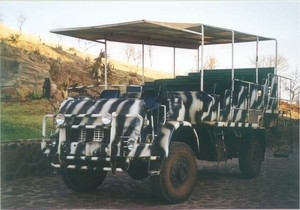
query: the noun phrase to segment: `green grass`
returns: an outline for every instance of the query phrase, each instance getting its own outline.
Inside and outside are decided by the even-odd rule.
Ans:
[[[42,121],[44,115],[53,113],[53,108],[47,100],[32,100],[34,101],[18,102],[1,102],[1,141],[6,140],[31,139],[42,138]],[[49,128],[52,121],[50,119],[46,121]]]

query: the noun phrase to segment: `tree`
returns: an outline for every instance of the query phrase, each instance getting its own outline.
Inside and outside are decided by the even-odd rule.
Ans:
[[[150,67],[152,67],[153,63],[153,49],[151,45],[148,45],[148,54],[150,63]]]
[[[21,13],[22,14],[19,14],[18,18],[19,28],[19,32],[21,35],[22,27],[24,23],[27,19],[23,13]]]
[[[215,69],[217,66],[219,62],[218,61],[214,56],[211,56],[207,57],[207,58],[204,65],[204,69]]]
[[[278,55],[277,60],[277,74],[282,76],[286,76],[292,79],[290,80],[283,79],[281,80],[281,84],[283,87],[283,91],[289,91],[291,95],[291,101],[295,102],[296,101],[300,91],[300,85],[299,83],[300,75],[298,66],[292,73],[289,70],[289,68],[288,59],[282,55]],[[270,55],[268,56],[265,55],[258,59],[258,67],[274,67],[275,65],[276,60],[275,56]],[[255,59],[250,59],[250,61],[255,67],[256,65]]]
[[[275,67],[275,64],[276,60],[275,56],[269,55],[265,55],[260,57],[259,58],[258,63],[258,67]],[[287,70],[289,69],[288,60],[287,58],[282,55],[278,55],[277,58],[277,70],[278,72],[282,72]],[[255,67],[256,65],[256,61],[255,57],[250,59],[251,65],[252,63]]]
[[[92,78],[97,79],[97,83],[100,84],[104,81],[105,77],[105,62],[103,62],[103,59],[105,59],[106,52],[101,49],[101,50],[98,57],[94,59],[94,61],[91,66],[91,74]],[[114,72],[115,68],[113,64],[110,62],[108,62],[107,65],[107,79],[109,84],[112,84],[114,81]]]
[[[3,23],[4,17],[3,13],[0,13],[0,23]]]
[[[9,40],[7,41],[10,41],[15,44],[17,44],[19,41],[22,34],[21,31],[22,33],[22,27],[27,18],[25,16],[22,12],[18,17],[19,29],[19,33],[14,33],[16,34],[11,33],[9,36]]]
[[[78,39],[78,44],[79,48],[84,50],[85,54],[86,53],[90,50],[89,49],[94,47],[98,44],[96,43],[91,41],[81,40],[83,39]],[[83,42],[83,46],[81,46],[81,41]]]
[[[141,50],[135,50],[133,57],[133,60],[137,67],[139,67],[139,65],[141,61],[142,54]]]
[[[299,103],[300,85],[300,76],[299,67],[297,67],[290,75],[291,80],[289,82],[286,80],[283,81],[284,90],[289,91],[291,95],[291,101],[293,102],[297,102]]]
[[[126,57],[126,61],[129,62],[132,60],[132,62],[134,62],[137,66],[138,67],[141,61],[142,54],[141,50],[137,50],[135,46],[136,45],[128,44],[124,46],[125,55]]]
[[[133,59],[135,52],[135,46],[130,44],[128,44],[124,46],[125,55],[126,57],[126,61],[129,62],[131,58],[132,59]]]

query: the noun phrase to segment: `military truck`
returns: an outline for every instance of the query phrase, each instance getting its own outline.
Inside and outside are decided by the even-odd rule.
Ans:
[[[105,44],[105,53],[107,41],[120,42],[169,47],[181,48],[198,50],[199,67],[197,72],[192,72],[187,75],[170,78],[160,79],[137,86],[128,85],[124,91],[107,83],[107,72],[105,72],[105,79],[104,90],[95,97],[82,94],[86,90],[98,87],[97,85],[69,87],[68,92],[75,91],[77,95],[69,96],[62,102],[57,113],[46,115],[43,120],[43,134],[42,151],[52,159],[52,166],[59,169],[64,183],[74,191],[91,191],[97,189],[105,179],[107,172],[126,172],[134,179],[150,178],[154,194],[163,201],[169,203],[177,203],[186,201],[192,193],[197,179],[197,159],[209,161],[226,161],[237,157],[242,178],[255,179],[259,174],[266,150],[266,140],[265,133],[267,129],[276,130],[280,117],[287,114],[287,110],[279,110],[279,104],[281,99],[280,80],[286,78],[276,75],[276,68],[258,68],[238,69],[234,68],[234,46],[239,43],[250,42],[258,43],[262,41],[275,41],[277,54],[277,43],[276,39],[259,36],[202,24],[190,23],[171,23],[142,20],[138,21],[89,27],[57,29],[50,31],[57,34],[80,38]],[[205,45],[230,44],[232,48],[232,69],[203,70],[203,50]],[[47,118],[53,118],[55,123],[55,131],[50,136],[46,136]],[[51,90],[50,79],[46,77],[44,85],[44,94],[49,99]]]

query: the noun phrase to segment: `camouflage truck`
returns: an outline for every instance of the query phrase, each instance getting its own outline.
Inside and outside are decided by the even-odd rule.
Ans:
[[[279,81],[280,77],[276,73],[276,68],[264,68],[234,69],[234,59],[232,59],[232,69],[223,69],[207,70],[203,69],[203,58],[198,72],[192,72],[187,75],[157,80],[138,86],[126,86],[126,90],[111,89],[105,80],[104,90],[95,97],[82,95],[68,96],[61,104],[57,113],[45,115],[43,122],[43,134],[42,151],[52,158],[52,166],[59,169],[64,183],[74,191],[89,191],[97,189],[105,179],[107,172],[126,172],[134,179],[150,178],[154,194],[164,202],[177,203],[186,201],[192,193],[197,179],[197,159],[209,161],[226,161],[233,158],[238,158],[242,177],[250,179],[256,178],[259,174],[266,149],[265,129],[277,130],[279,117],[287,112],[279,109],[280,96]],[[106,49],[106,41],[113,41],[131,43],[194,49],[203,54],[203,47],[212,44],[232,44],[232,58],[234,58],[234,43],[250,42],[271,41],[275,39],[258,36],[201,24],[155,22],[146,20],[132,22],[80,28],[70,28],[53,30],[54,33],[104,43]],[[45,135],[47,118],[54,118],[56,129],[50,136]],[[91,86],[68,87],[68,91],[85,92],[79,91],[98,87],[96,84]],[[50,79],[46,78],[44,85],[45,96],[50,98]]]

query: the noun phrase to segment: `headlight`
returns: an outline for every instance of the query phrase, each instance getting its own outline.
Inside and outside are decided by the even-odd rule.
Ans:
[[[139,143],[139,137],[135,136],[133,137],[129,137],[128,141],[127,142],[127,149],[130,151],[133,149],[136,143]]]
[[[107,113],[106,113],[102,115],[102,121],[104,125],[109,125],[111,123],[112,119],[112,118],[111,114]]]
[[[135,143],[135,140],[132,138],[130,138],[127,143],[127,147],[130,152],[133,148]]]
[[[54,139],[51,139],[51,143],[52,147],[55,147],[57,142],[56,138],[52,138]]]
[[[59,113],[56,117],[56,122],[59,126],[60,125],[64,124],[65,120],[65,116],[63,114]]]

